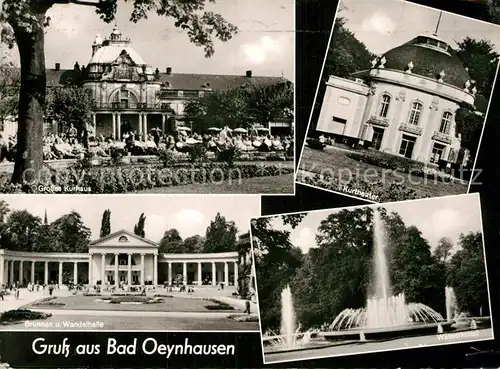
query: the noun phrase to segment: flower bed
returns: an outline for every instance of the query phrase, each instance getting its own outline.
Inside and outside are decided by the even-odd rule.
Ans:
[[[103,296],[99,293],[90,293],[86,292],[81,295],[86,296],[92,296],[90,297]]]
[[[154,297],[157,298],[172,298],[175,296],[171,295],[159,294],[155,294]]]
[[[73,168],[57,170],[43,170],[38,181],[23,185],[10,185],[10,174],[4,172],[0,176],[0,193],[17,193],[21,192],[36,193],[67,193],[84,192],[97,194],[114,193],[123,193],[161,187],[161,188],[192,184],[219,183],[226,181],[237,183],[241,180],[256,177],[278,176],[293,173],[293,168],[284,168],[276,166],[238,165],[231,166],[222,164],[204,163],[206,164],[196,166],[188,164],[176,165],[171,168],[164,168],[161,164],[153,165],[135,165],[119,167],[96,167],[80,170]]]
[[[209,310],[235,310],[233,309],[235,308],[228,304],[215,299],[206,298],[204,300],[212,302],[214,305],[205,305],[204,307]]]
[[[227,318],[240,322],[259,322],[259,320],[258,316],[254,315],[232,315]]]
[[[0,315],[0,321],[5,322],[22,321],[29,320],[46,319],[52,316],[52,314],[48,313],[39,312],[33,311],[26,309],[22,308],[20,309],[10,310],[5,312]]]
[[[57,297],[53,296],[49,297],[47,297],[33,303],[32,306],[64,306],[67,304],[60,302],[56,302]]]
[[[123,296],[119,297],[114,297],[109,300],[109,303],[114,304],[120,304],[124,303],[125,304],[129,303],[148,304],[161,303],[165,301],[160,298],[154,297],[155,298],[140,296]]]

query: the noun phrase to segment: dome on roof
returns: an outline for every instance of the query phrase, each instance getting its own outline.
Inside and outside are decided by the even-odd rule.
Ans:
[[[381,56],[386,60],[384,68],[406,71],[410,62],[412,63],[411,73],[439,80],[442,70],[444,74],[443,82],[454,86],[463,90],[466,82],[471,79],[467,71],[454,51],[447,43],[436,37],[426,36],[418,36],[409,42],[400,46],[390,50]]]
[[[98,49],[92,57],[88,64],[88,65],[95,64],[107,64],[111,63],[117,59],[123,52],[126,52],[134,62],[137,65],[144,65],[145,63],[141,56],[130,46],[125,46],[113,44],[109,44]]]

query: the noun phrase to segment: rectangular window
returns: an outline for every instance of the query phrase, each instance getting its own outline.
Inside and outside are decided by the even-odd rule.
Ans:
[[[178,91],[177,96],[179,97],[183,97],[184,95],[183,91]]]
[[[384,133],[385,130],[380,128],[374,128],[373,131],[374,131],[372,139],[372,147],[378,150],[380,150],[381,145]]]
[[[333,116],[335,117],[332,117],[333,122],[344,124],[348,123],[347,122],[347,120],[342,118],[340,118]]]
[[[405,135],[403,135],[399,152],[399,154],[411,159],[414,147],[416,140],[416,138],[411,136]]]

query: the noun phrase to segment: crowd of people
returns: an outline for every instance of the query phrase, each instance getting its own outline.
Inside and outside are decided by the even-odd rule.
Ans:
[[[227,127],[219,131],[208,132],[204,134],[192,133],[187,129],[180,129],[172,133],[165,133],[158,129],[153,129],[147,134],[139,134],[135,132],[125,132],[119,140],[99,134],[94,137],[87,137],[87,131],[79,132],[71,125],[66,133],[50,134],[45,136],[43,142],[43,160],[74,159],[83,158],[88,151],[93,157],[110,157],[113,149],[118,149],[123,151],[125,155],[139,156],[144,155],[157,155],[160,149],[182,152],[188,152],[194,145],[203,144],[208,151],[216,152],[232,145],[241,152],[280,152],[289,153],[293,157],[293,136],[272,135],[265,131],[246,133],[235,133]],[[5,160],[12,162],[15,158],[17,137],[15,135],[5,138],[0,135],[1,163]]]

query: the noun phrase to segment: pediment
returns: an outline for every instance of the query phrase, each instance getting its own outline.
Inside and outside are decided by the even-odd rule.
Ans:
[[[94,241],[90,244],[89,248],[96,247],[117,247],[122,248],[133,247],[135,248],[140,247],[149,248],[156,247],[160,246],[154,242],[141,237],[134,234],[125,230],[121,230],[111,234],[100,239]]]

